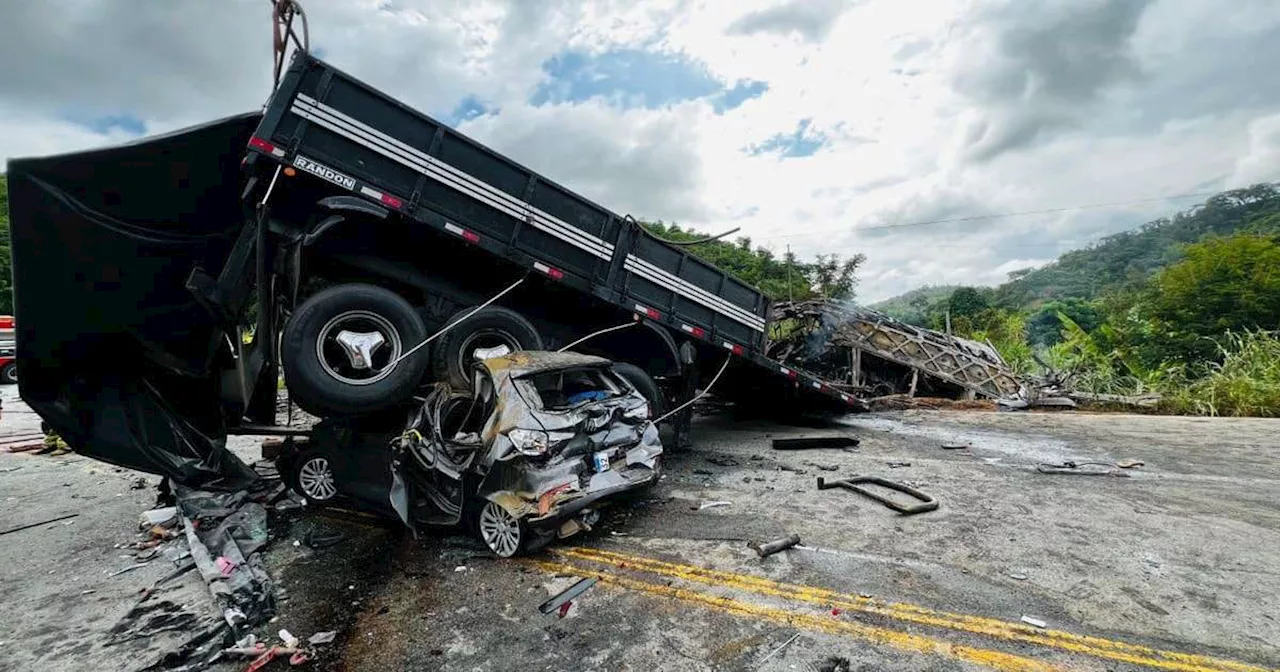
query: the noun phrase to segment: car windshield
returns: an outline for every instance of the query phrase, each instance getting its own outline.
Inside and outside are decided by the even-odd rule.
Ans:
[[[598,367],[556,370],[530,375],[518,380],[518,384],[523,384],[526,390],[532,389],[541,408],[547,410],[556,410],[570,408],[583,403],[620,396],[626,392],[626,387],[606,369]]]

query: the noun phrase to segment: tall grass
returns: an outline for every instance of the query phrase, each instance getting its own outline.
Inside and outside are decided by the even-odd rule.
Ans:
[[[1162,409],[1174,413],[1225,416],[1280,417],[1280,332],[1248,331],[1240,333],[1229,333],[1217,343],[1222,362],[1210,363],[1195,375],[1178,384],[1171,380],[1162,385]]]
[[[1064,340],[1045,354],[1050,367],[1071,373],[1071,386],[1078,390],[1097,393],[1135,395],[1156,392],[1163,396],[1159,409],[1165,413],[1224,416],[1280,417],[1280,331],[1261,331],[1228,332],[1217,340],[1217,361],[1191,366],[1166,366],[1148,370],[1117,344],[1123,341],[1105,325],[1092,333],[1087,333],[1067,317],[1061,315]]]

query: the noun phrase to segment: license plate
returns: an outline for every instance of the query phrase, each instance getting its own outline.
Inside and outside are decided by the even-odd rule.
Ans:
[[[593,457],[593,462],[594,468],[597,473],[603,472],[609,470],[610,466],[609,451],[602,451],[594,454]]]

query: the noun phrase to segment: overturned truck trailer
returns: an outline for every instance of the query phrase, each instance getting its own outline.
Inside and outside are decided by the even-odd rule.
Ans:
[[[787,366],[768,356],[771,303],[763,293],[683,250],[650,235],[641,227],[307,54],[297,54],[262,114],[243,115],[114,148],[8,163],[20,388],[23,398],[80,453],[201,487],[236,487],[254,475],[225,449],[226,434],[273,431],[281,372],[293,401],[319,417],[361,416],[403,405],[436,380],[465,389],[474,355],[493,349],[552,350],[565,346],[616,362],[614,370],[644,395],[655,418],[675,409],[717,378],[716,393],[776,409],[859,410],[864,405],[834,381]],[[668,419],[687,438],[689,411]]]
[[[786,334],[771,342],[770,355],[838,381],[852,391],[874,395],[899,392],[909,385],[912,393],[916,384],[906,382],[924,376],[965,391],[969,395],[1001,400],[1025,400],[1031,391],[991,345],[907,324],[872,309],[841,304],[831,301],[783,302],[775,306],[774,328]],[[910,371],[909,377],[893,374]],[[900,365],[886,368],[884,362]]]

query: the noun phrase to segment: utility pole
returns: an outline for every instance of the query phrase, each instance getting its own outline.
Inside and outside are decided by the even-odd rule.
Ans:
[[[787,280],[788,298],[789,302],[794,302],[794,299],[792,289],[792,273],[791,275],[792,257],[789,242],[786,247]]]

